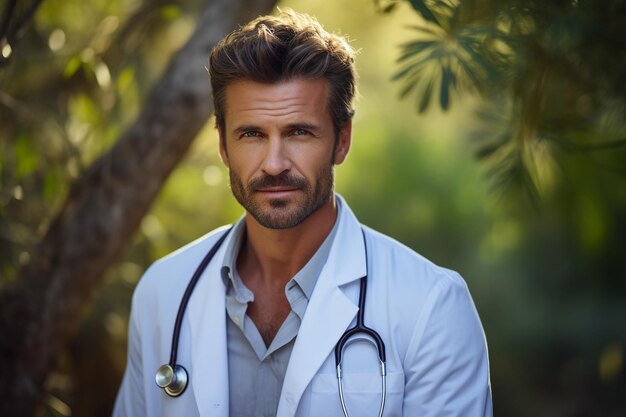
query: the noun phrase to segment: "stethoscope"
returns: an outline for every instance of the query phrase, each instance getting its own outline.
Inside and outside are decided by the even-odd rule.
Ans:
[[[362,229],[365,248],[366,264],[366,275],[361,278],[359,295],[357,319],[355,326],[347,330],[341,337],[335,347],[335,360],[339,394],[342,410],[345,417],[349,417],[344,397],[342,370],[341,364],[344,349],[353,342],[362,341],[368,342],[375,346],[380,364],[381,384],[381,401],[378,416],[382,417],[384,408],[386,395],[386,365],[385,345],[378,333],[364,324],[364,316],[367,285],[368,268],[367,261],[367,246],[364,233]],[[223,234],[209,251],[199,264],[186,288],[180,303],[174,326],[170,359],[168,363],[163,365],[157,370],[155,378],[156,384],[165,391],[168,396],[175,397],[181,395],[187,387],[189,378],[188,373],[184,367],[176,363],[179,340],[183,317],[188,303],[194,289],[200,277],[229,233],[232,228]],[[353,337],[358,334],[362,337]]]

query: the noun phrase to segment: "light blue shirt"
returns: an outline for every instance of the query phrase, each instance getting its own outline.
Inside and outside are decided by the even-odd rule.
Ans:
[[[245,220],[241,219],[233,228],[231,232],[233,236],[226,249],[221,270],[222,277],[227,288],[226,296],[227,328],[230,415],[240,417],[275,416],[287,367],[299,328],[319,275],[325,265],[339,222],[338,217],[332,230],[313,256],[307,263],[285,286],[285,294],[290,305],[291,310],[268,348],[255,324],[246,313],[249,302],[254,302],[254,295],[245,285],[236,270],[236,261],[246,233]]]

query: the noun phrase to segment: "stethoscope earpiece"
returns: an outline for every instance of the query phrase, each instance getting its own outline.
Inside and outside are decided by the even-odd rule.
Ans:
[[[172,366],[168,364],[160,366],[155,376],[155,382],[160,388],[164,389],[167,394],[172,397],[176,397],[183,393],[187,387],[188,377],[187,373],[184,367],[177,365]]]

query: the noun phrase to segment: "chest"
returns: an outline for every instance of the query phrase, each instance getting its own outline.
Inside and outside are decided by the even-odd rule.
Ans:
[[[247,314],[254,323],[262,337],[266,346],[269,346],[283,323],[291,311],[291,307],[284,293],[273,293],[255,292],[254,301],[248,304]]]

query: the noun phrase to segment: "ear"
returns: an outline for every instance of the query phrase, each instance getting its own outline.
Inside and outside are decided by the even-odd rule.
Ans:
[[[352,121],[350,120],[344,124],[339,133],[339,135],[335,149],[334,162],[337,165],[341,164],[345,159],[347,155],[350,148],[351,143]]]
[[[218,131],[219,143],[219,151],[220,157],[225,166],[229,168],[229,161],[226,146],[226,137],[221,128],[218,128],[217,131]]]

